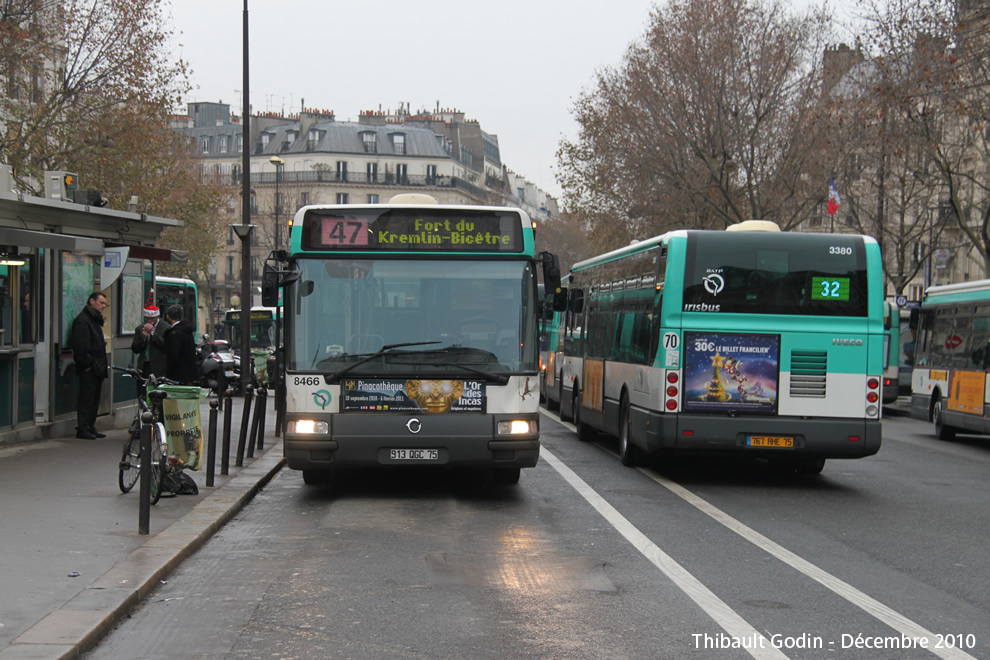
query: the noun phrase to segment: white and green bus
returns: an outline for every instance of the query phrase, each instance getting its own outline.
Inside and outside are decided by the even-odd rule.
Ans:
[[[990,279],[963,283],[929,287],[920,308],[911,311],[910,326],[916,333],[911,400],[912,417],[933,422],[936,436],[940,439],[952,439],[957,432],[984,434],[990,433],[988,373],[990,369]]]
[[[278,307],[253,306],[250,310],[249,333],[251,350],[264,350],[274,354],[276,344],[276,326],[278,318]],[[223,320],[223,338],[234,352],[239,354],[242,336],[242,317],[243,311],[239,309],[232,309],[225,312]]]
[[[678,230],[578,263],[570,272],[568,310],[562,315],[559,394],[561,418],[573,420],[582,439],[590,439],[597,430],[618,437],[621,461],[634,465],[640,455],[728,453],[769,459],[775,467],[809,473],[820,473],[827,458],[861,458],[877,453],[881,444],[881,378],[885,362],[881,256],[877,241],[863,235],[768,232],[766,222],[736,224],[731,232]]]
[[[383,466],[395,468],[459,467],[489,470],[498,483],[517,483],[521,469],[535,466],[539,457],[538,272],[542,271],[548,291],[558,291],[560,276],[554,255],[534,252],[534,227],[525,212],[512,208],[473,206],[443,206],[421,196],[401,196],[384,205],[305,206],[295,214],[288,253],[274,254],[278,272],[270,259],[263,278],[263,301],[270,305],[283,287],[285,418],[284,452],[289,468],[302,471],[305,483],[321,482],[337,468]]]

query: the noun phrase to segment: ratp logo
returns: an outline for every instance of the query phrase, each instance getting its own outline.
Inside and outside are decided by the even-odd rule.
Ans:
[[[313,393],[314,398],[314,402],[321,407],[324,411],[329,404],[331,400],[331,395],[329,391],[325,390],[320,390]]]
[[[716,296],[724,289],[724,278],[718,274],[709,274],[703,278],[704,289],[714,296]]]

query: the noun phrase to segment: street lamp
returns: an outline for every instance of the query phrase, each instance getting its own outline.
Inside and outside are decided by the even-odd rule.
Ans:
[[[241,392],[247,392],[246,388],[250,381],[250,359],[250,312],[252,296],[251,291],[251,271],[250,252],[251,234],[255,228],[254,224],[243,223],[230,225],[242,243],[242,279],[241,302],[241,355]]]
[[[249,25],[248,0],[243,0],[242,27],[242,136],[242,223],[234,228],[242,242],[241,287],[242,299],[246,299],[246,304],[242,304],[241,325],[241,382],[242,392],[246,392],[250,377],[250,336],[251,274],[250,234],[253,227],[250,223],[250,195],[251,183],[250,160],[251,149],[250,144],[251,136],[250,109],[249,40]]]
[[[281,376],[282,358],[283,353],[282,344],[282,320],[281,295],[279,295],[275,327],[276,332],[275,341],[275,371],[274,378],[276,397],[276,410],[284,414],[284,409],[279,407],[284,400],[282,393],[283,380]],[[280,211],[281,202],[279,190],[279,185],[285,161],[277,155],[273,155],[269,160],[276,168],[275,185],[275,251],[281,250],[281,234]],[[280,414],[276,420],[276,437],[281,436],[281,422],[283,418]]]
[[[275,249],[278,250],[281,248],[281,228],[279,215],[280,209],[280,203],[279,184],[282,174],[282,169],[285,163],[278,155],[274,155],[268,160],[276,167],[275,186],[275,202],[274,206],[275,220]]]

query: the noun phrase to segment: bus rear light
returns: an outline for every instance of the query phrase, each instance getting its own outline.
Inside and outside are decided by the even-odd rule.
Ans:
[[[684,430],[682,434],[683,436],[687,436],[689,437],[694,436],[694,431],[692,430]]]
[[[859,442],[860,440],[860,436],[857,436],[853,435],[848,437],[848,441],[853,442]]]
[[[878,399],[879,398],[878,393],[870,391],[867,396],[867,400],[871,403],[875,403]]]
[[[867,383],[868,388],[872,390],[879,388],[879,380],[874,377],[870,377]]]
[[[677,372],[668,372],[667,377],[666,377],[668,382],[673,384],[678,382],[678,376]]]
[[[668,410],[673,411],[677,408],[677,403],[675,400],[671,399],[667,400],[665,405]]]
[[[676,397],[678,393],[678,389],[676,386],[670,385],[666,390],[666,392],[667,396],[672,397]]]

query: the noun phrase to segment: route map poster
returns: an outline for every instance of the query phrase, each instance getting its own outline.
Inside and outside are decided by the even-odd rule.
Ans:
[[[341,411],[346,412],[364,412],[441,413],[485,413],[486,393],[484,382],[446,379],[409,379],[405,380],[377,379],[361,380],[355,379],[342,382],[341,395]]]
[[[685,376],[683,410],[690,412],[735,412],[776,413],[778,398],[780,335],[685,332]]]

